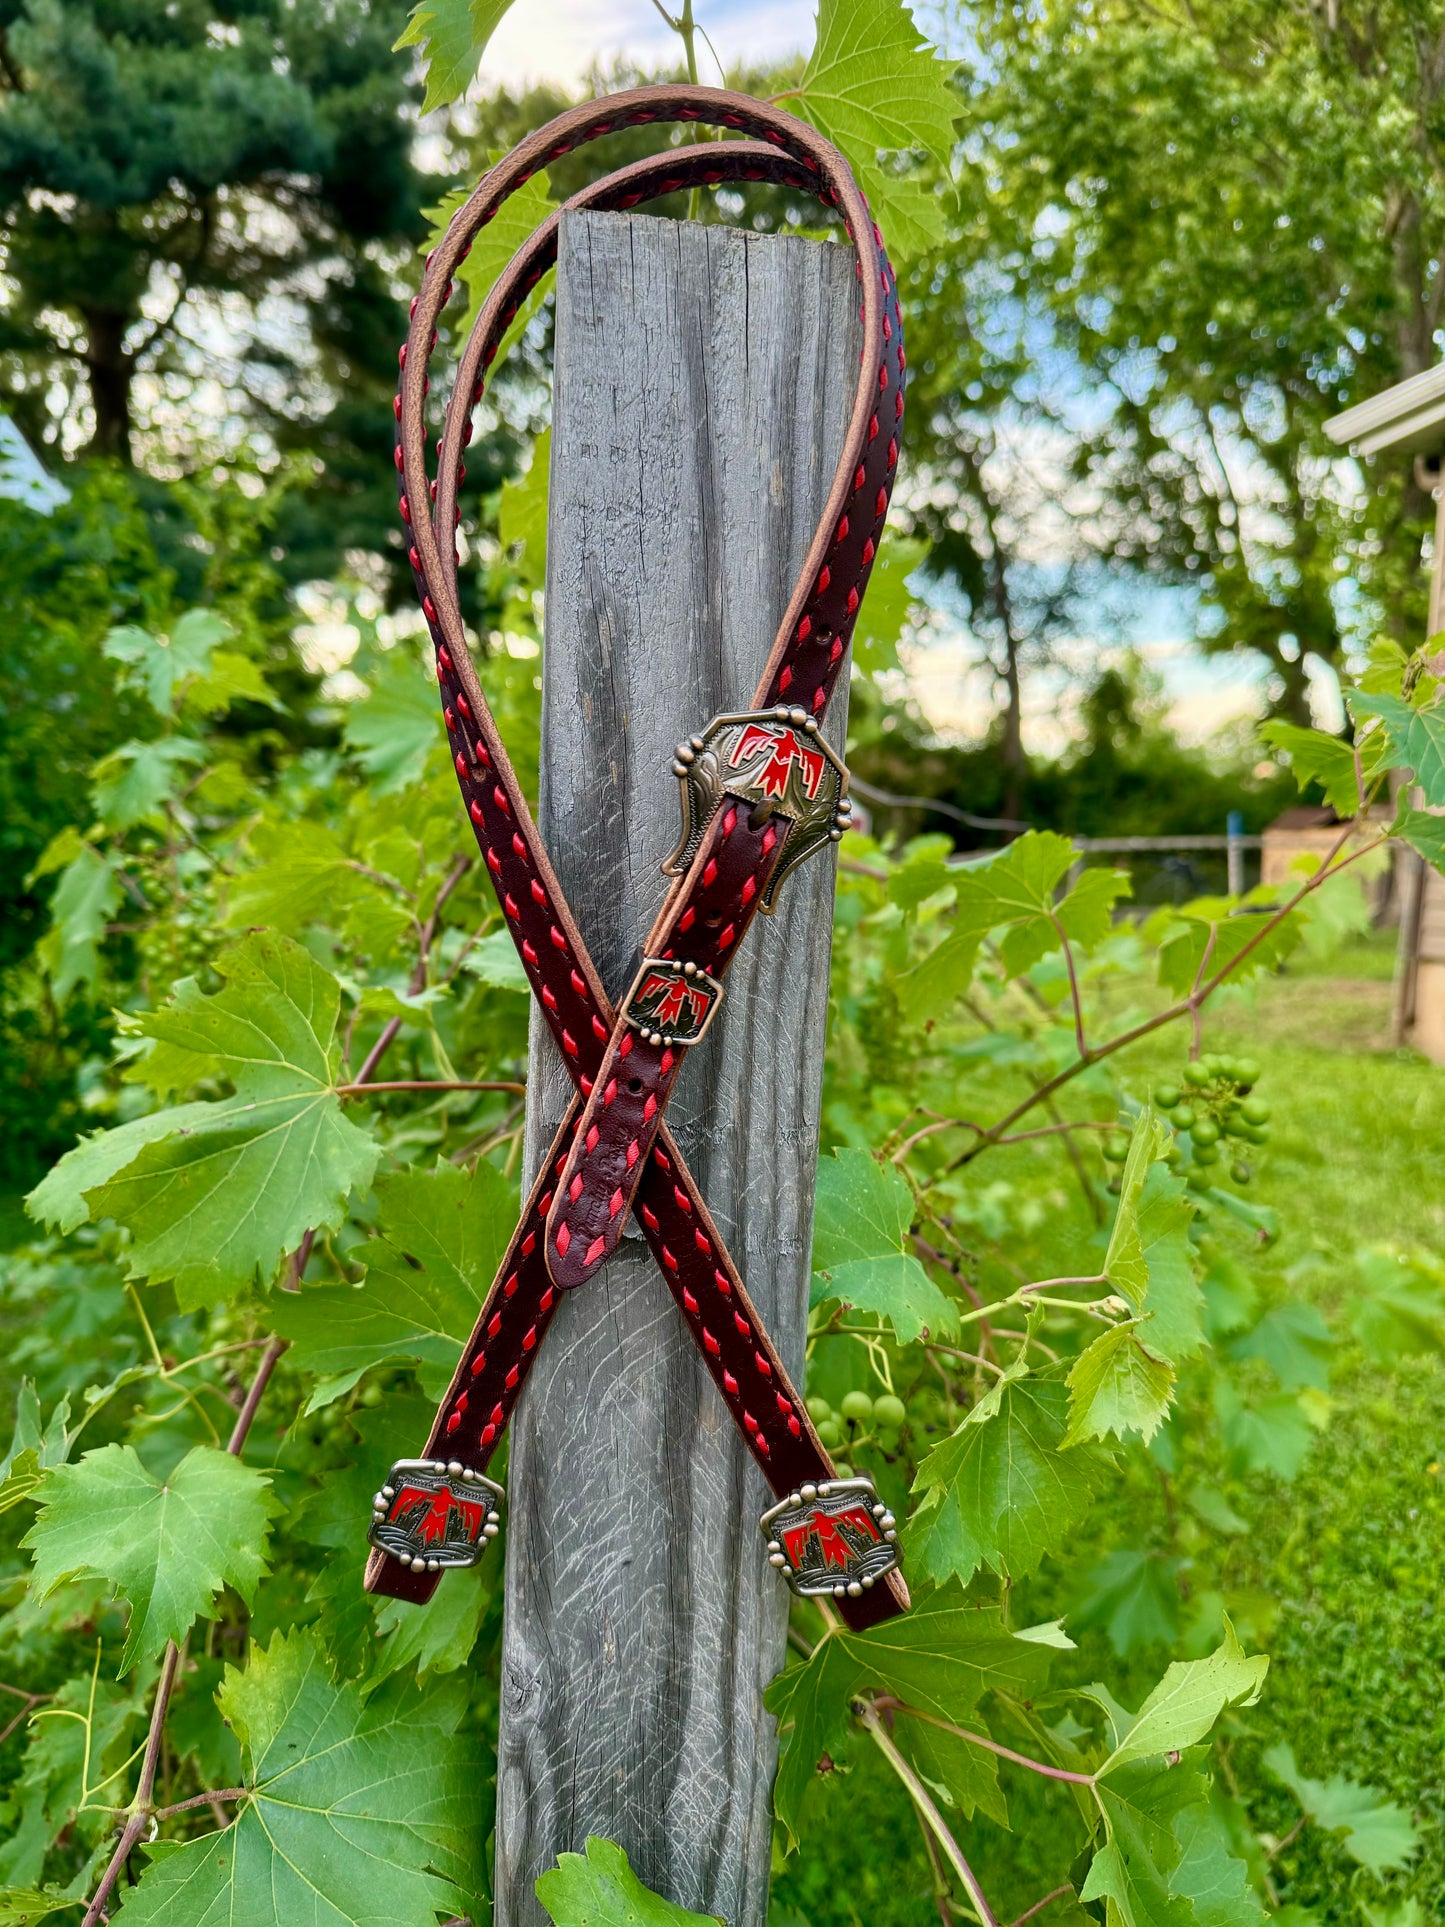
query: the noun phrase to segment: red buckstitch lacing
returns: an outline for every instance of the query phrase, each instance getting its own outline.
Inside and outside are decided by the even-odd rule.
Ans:
[[[598,1127],[580,1130],[588,1108],[625,1136],[627,1179],[603,1200],[607,1220],[620,1220],[632,1186],[647,1241],[701,1346],[716,1382],[776,1494],[828,1477],[831,1470],[661,1115],[683,1051],[660,1050],[617,1026],[614,1012],[571,918],[471,665],[457,601],[457,495],[483,375],[524,298],[555,259],[560,209],[530,237],[479,311],[459,362],[455,391],[469,406],[447,409],[434,484],[425,468],[426,363],[456,266],[504,198],[543,167],[603,131],[660,120],[700,119],[741,129],[769,145],[719,143],[637,162],[582,191],[566,207],[616,208],[685,186],[726,179],[766,179],[813,194],[840,210],[863,265],[877,263],[877,231],[841,157],[810,129],[772,107],[712,90],[655,87],[578,108],[532,136],[484,179],[431,255],[400,362],[404,378],[397,408],[401,512],[412,539],[409,553],[436,648],[440,691],[463,799],[539,1005],[580,1094],[558,1130],[426,1447],[480,1471],[495,1447],[556,1306],[548,1247],[565,1257],[576,1235],[564,1218],[547,1237],[548,1213],[578,1199],[582,1164],[598,1149]],[[784,691],[814,714],[826,704],[873,555],[851,533],[846,508],[867,482],[866,430],[879,396],[901,388],[901,331],[885,262],[864,286],[864,359],[880,371],[860,384],[840,466],[808,560],[760,683],[759,708]],[[713,937],[698,927],[689,896],[717,881],[718,823],[693,871],[669,897],[678,954],[718,971],[752,918],[756,892],[780,854],[778,830],[744,831],[730,810],[724,830],[740,908]],[[418,1600],[429,1596],[437,1580],[377,1553],[368,1568],[368,1588]],[[862,1598],[839,1602],[849,1622],[864,1626],[903,1608],[907,1592],[893,1574]],[[794,653],[824,614],[831,651]],[[610,1249],[618,1224],[584,1245],[594,1264]],[[883,507],[892,476],[878,471]],[[602,1071],[627,1062],[624,1080]]]

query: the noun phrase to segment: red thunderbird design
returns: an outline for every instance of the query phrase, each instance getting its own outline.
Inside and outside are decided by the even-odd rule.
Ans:
[[[400,1490],[389,1514],[390,1522],[401,1527],[422,1546],[447,1540],[450,1515],[454,1508],[459,1515],[465,1538],[473,1542],[480,1536],[486,1508],[478,1502],[454,1496],[448,1487],[432,1491],[408,1484]],[[419,1506],[423,1509],[419,1515],[414,1510]]]
[[[768,760],[756,780],[765,798],[782,798],[786,789],[791,767],[796,761],[804,792],[809,801],[816,799],[826,765],[826,759],[820,750],[805,747],[790,729],[775,729],[750,723],[742,732],[729,758],[730,767],[739,768],[760,752],[768,753]]]
[[[641,987],[637,1000],[640,1009],[645,1009],[657,1025],[673,1025],[686,1006],[691,1008],[691,1027],[699,1027],[706,1015],[712,1000],[710,994],[704,989],[683,979],[672,978],[655,973],[648,977]]]

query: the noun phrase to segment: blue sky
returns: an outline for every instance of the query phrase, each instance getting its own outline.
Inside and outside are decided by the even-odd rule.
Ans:
[[[644,63],[674,58],[678,43],[649,0],[517,0],[489,46],[482,73],[509,83],[530,79],[575,80],[591,61],[626,53]],[[769,59],[800,50],[812,42],[815,9],[812,0],[696,0],[695,13],[713,41],[724,64],[745,58]],[[719,76],[703,67],[700,78],[715,85]],[[676,11],[675,0],[665,0],[671,13]]]

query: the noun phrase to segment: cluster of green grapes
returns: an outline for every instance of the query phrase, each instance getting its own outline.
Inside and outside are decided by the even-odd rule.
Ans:
[[[208,879],[189,877],[183,894],[172,895],[173,884],[161,855],[150,855],[135,866],[147,901],[167,904],[164,912],[137,934],[136,943],[142,970],[150,984],[164,987],[181,977],[198,974],[208,966],[218,946],[219,916],[213,888]]]
[[[903,1427],[908,1422],[909,1412],[902,1399],[886,1393],[875,1398],[865,1391],[855,1390],[844,1394],[836,1410],[821,1396],[809,1396],[805,1403],[821,1442],[833,1458],[835,1473],[841,1477],[851,1476],[853,1468],[846,1460],[836,1457],[840,1451],[855,1451],[861,1446],[873,1444],[887,1456],[897,1452]]]
[[[1254,1060],[1221,1054],[1206,1054],[1184,1066],[1180,1083],[1163,1082],[1154,1089],[1153,1102],[1179,1135],[1187,1135],[1189,1155],[1177,1140],[1166,1155],[1175,1167],[1189,1162],[1189,1181],[1204,1186],[1213,1180],[1211,1168],[1230,1156],[1229,1175],[1236,1184],[1248,1184],[1253,1174],[1245,1150],[1266,1143],[1271,1112],[1267,1103],[1252,1092],[1261,1072]],[[1104,1154],[1113,1162],[1122,1162],[1129,1144],[1122,1135],[1108,1139]]]

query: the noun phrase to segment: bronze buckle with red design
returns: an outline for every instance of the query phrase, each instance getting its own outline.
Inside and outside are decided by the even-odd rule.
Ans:
[[[821,735],[816,719],[800,708],[779,705],[770,710],[725,714],[714,718],[703,731],[678,746],[673,767],[681,787],[682,829],[677,847],[661,867],[665,875],[685,875],[724,794],[751,805],[755,827],[776,813],[790,821],[783,849],[758,906],[771,915],[784,877],[818,849],[841,838],[851,819],[848,770]]]
[[[802,1486],[763,1514],[759,1523],[768,1543],[768,1557],[795,1593],[805,1597],[824,1595],[858,1597],[900,1564],[895,1520],[867,1476],[851,1476]]]
[[[696,1045],[704,1036],[723,997],[723,985],[692,961],[682,962],[666,958],[646,957],[625,999],[621,1015],[651,1044],[671,1047]]]
[[[370,1543],[416,1572],[470,1567],[477,1563],[500,1527],[500,1508],[506,1497],[502,1486],[456,1461],[405,1459],[396,1462],[373,1500],[373,1514],[368,1536]]]

